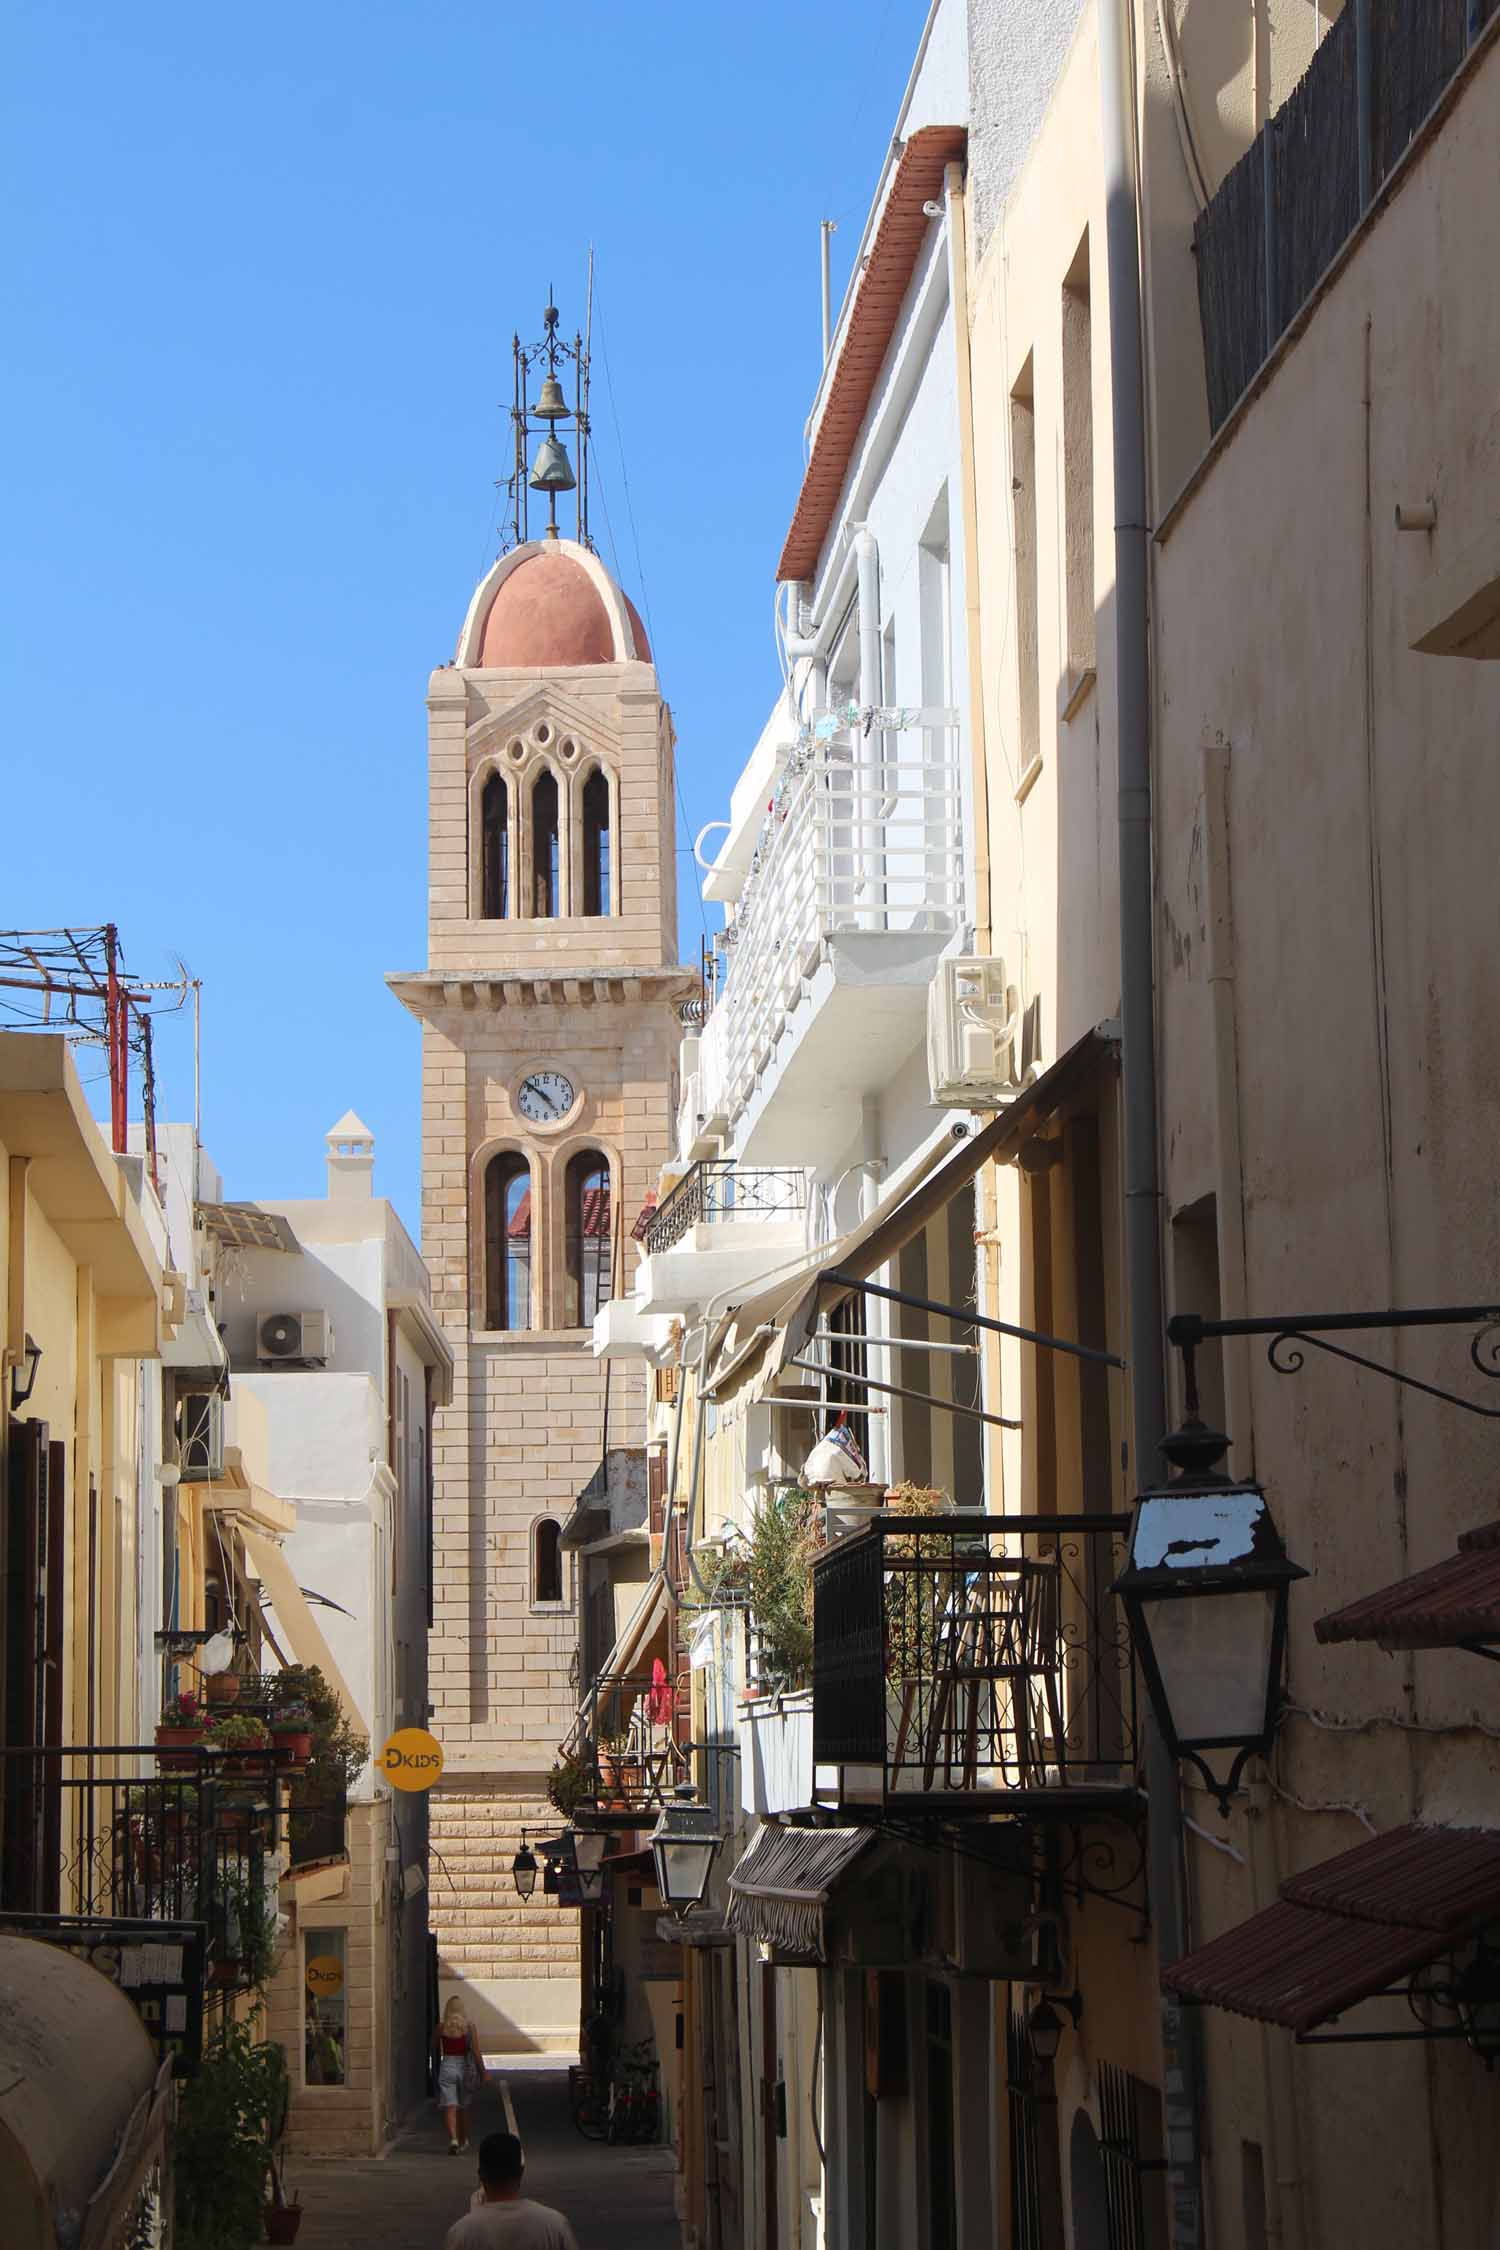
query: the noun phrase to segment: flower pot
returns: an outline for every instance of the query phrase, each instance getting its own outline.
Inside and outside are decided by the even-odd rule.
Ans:
[[[210,1986],[221,1988],[232,1987],[240,1981],[241,1962],[239,1956],[221,1956],[214,1959],[209,1966],[207,1981]]]
[[[283,1730],[273,1726],[273,1742],[276,1751],[284,1756],[288,1756],[300,1765],[306,1764],[311,1757],[312,1743],[311,1730]]]
[[[160,1725],[155,1730],[158,1766],[162,1771],[192,1770],[197,1762],[197,1752],[202,1740],[203,1729],[195,1727]]]
[[[267,2206],[264,2215],[266,2241],[273,2244],[290,2244],[295,2242],[303,2215],[302,2206],[298,2203]]]
[[[228,1705],[237,1701],[241,1690],[240,1674],[233,1672],[224,1672],[207,1677],[205,1684],[206,1697],[209,1703],[215,1705]]]
[[[223,1777],[246,1776],[264,1777],[270,1769],[271,1752],[269,1745],[224,1751],[218,1754],[218,1771]]]

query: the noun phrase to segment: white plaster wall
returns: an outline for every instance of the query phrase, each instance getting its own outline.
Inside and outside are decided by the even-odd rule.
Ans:
[[[968,0],[969,132],[968,167],[971,255],[983,254],[1021,165],[1039,130],[1082,11],[1082,0]]]

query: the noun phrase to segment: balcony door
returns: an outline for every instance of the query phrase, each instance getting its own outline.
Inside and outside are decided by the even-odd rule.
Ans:
[[[60,1904],[61,1828],[61,1762],[23,1754],[44,1744],[60,1745],[62,1732],[64,1505],[66,1447],[50,1443],[47,1423],[11,1421],[6,1452],[3,1538],[0,1542],[0,1694],[4,1694],[0,1741],[5,1744],[3,1794],[0,1798],[0,1904],[15,1912],[57,1912]]]

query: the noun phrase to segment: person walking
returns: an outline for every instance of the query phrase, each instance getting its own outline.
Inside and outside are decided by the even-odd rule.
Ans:
[[[580,2250],[573,2229],[561,2212],[521,2195],[525,2159],[519,2138],[511,2132],[497,2131],[485,2135],[478,2147],[480,2190],[469,2212],[449,2230],[443,2250]]]
[[[433,2035],[438,2063],[437,2099],[442,2106],[449,2137],[449,2154],[457,2154],[469,2146],[469,2111],[476,2094],[488,2080],[476,2029],[467,2017],[461,2000],[456,1994],[449,1999]]]

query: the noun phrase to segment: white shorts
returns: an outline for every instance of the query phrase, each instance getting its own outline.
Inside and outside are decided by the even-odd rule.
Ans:
[[[466,2058],[462,2056],[443,2055],[440,2060],[438,2079],[438,2099],[441,2105],[447,2107],[464,2107],[464,2085]]]

